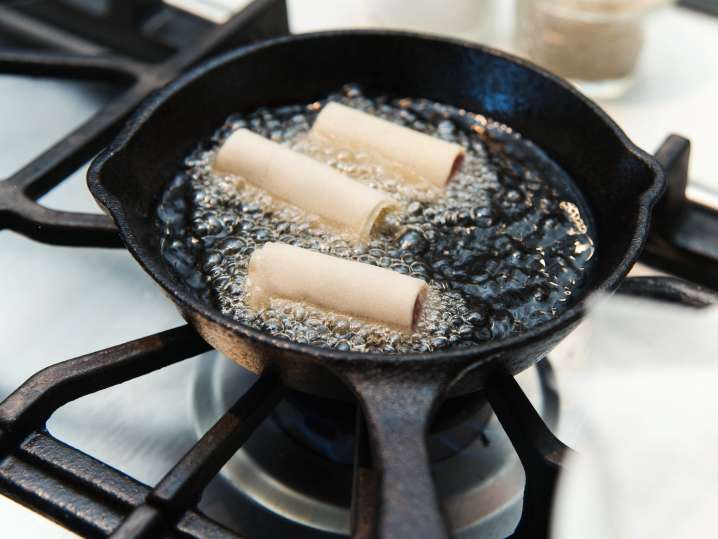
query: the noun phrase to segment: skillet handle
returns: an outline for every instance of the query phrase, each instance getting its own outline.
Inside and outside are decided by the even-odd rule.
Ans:
[[[357,397],[364,417],[375,481],[366,481],[366,470],[357,470],[354,481],[365,484],[355,486],[352,537],[364,539],[368,537],[386,539],[448,538],[450,534],[448,525],[437,495],[431,473],[426,439],[432,416],[454,375],[446,370],[429,369],[425,366],[418,368],[397,364],[374,370],[352,368],[343,375]]]

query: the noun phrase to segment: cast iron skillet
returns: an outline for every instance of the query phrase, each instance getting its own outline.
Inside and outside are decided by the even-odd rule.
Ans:
[[[480,46],[401,33],[364,31],[322,33],[281,38],[233,51],[196,68],[145,101],[124,130],[93,162],[87,179],[91,192],[114,218],[124,243],[143,268],[161,285],[185,317],[212,346],[254,372],[274,371],[291,387],[325,396],[346,398],[348,389],[358,397],[366,419],[374,460],[380,472],[378,535],[396,537],[441,537],[447,534],[433,488],[424,440],[431,413],[443,397],[482,389],[493,374],[515,374],[541,359],[579,323],[585,306],[585,297],[546,325],[512,338],[467,349],[429,353],[390,355],[334,351],[295,343],[260,332],[223,316],[217,309],[200,302],[170,274],[161,257],[154,212],[161,193],[195,143],[209,136],[229,114],[261,107],[307,102],[324,97],[348,82],[360,82],[368,91],[432,99],[481,113],[507,124],[540,146],[573,177],[589,204],[597,227],[598,259],[590,291],[614,291],[637,259],[647,235],[652,207],[662,192],[664,178],[657,162],[633,145],[607,115],[563,81],[519,59]]]

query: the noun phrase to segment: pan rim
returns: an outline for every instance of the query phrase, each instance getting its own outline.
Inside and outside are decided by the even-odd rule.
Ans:
[[[237,48],[217,56],[193,68],[177,79],[154,93],[140,104],[126,125],[110,144],[92,161],[88,173],[88,185],[92,193],[111,215],[128,250],[148,274],[161,286],[183,313],[188,312],[198,315],[244,339],[267,348],[290,351],[306,358],[337,364],[352,362],[378,366],[399,363],[405,366],[448,363],[475,364],[489,361],[493,356],[541,342],[581,319],[592,296],[598,292],[609,292],[615,290],[637,260],[647,240],[653,208],[666,186],[663,170],[653,156],[636,146],[610,116],[568,82],[526,60],[493,48],[457,39],[429,36],[412,32],[377,30],[335,30],[284,36]],[[420,40],[467,48],[511,62],[536,73],[563,89],[582,102],[607,125],[620,144],[631,156],[644,164],[652,173],[652,183],[639,196],[636,202],[638,214],[630,243],[622,258],[608,274],[600,280],[568,309],[553,319],[518,335],[468,347],[429,352],[401,353],[341,351],[290,341],[240,323],[183,291],[176,280],[149,261],[150,257],[133,232],[121,203],[102,183],[103,168],[125,150],[129,142],[156,110],[177,92],[212,70],[257,52],[288,43],[348,36],[376,36]]]

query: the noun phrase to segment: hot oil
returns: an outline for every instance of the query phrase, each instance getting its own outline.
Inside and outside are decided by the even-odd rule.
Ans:
[[[170,268],[197,296],[244,324],[299,342],[345,350],[397,352],[426,351],[503,339],[546,322],[565,310],[586,285],[593,261],[592,228],[585,205],[569,177],[538,148],[503,125],[464,110],[421,99],[369,98],[355,84],[328,98],[467,148],[463,167],[442,192],[398,166],[352,148],[337,147],[306,136],[323,103],[259,110],[253,113],[231,116],[212,138],[186,159],[185,166],[168,187],[157,210],[164,258]],[[427,280],[431,290],[415,332],[409,336],[394,329],[281,299],[272,300],[271,306],[258,312],[247,305],[244,289],[249,258],[254,250],[268,241],[282,242],[386,268]],[[389,193],[399,204],[399,210],[389,215],[370,241],[361,244],[356,238],[268,195],[243,179],[212,171],[215,151],[233,130],[245,127],[325,163],[356,180]]]

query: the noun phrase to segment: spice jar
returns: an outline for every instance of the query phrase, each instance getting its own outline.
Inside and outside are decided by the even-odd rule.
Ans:
[[[648,13],[658,6],[667,3],[667,0],[518,0],[517,27],[517,43],[519,52],[545,68],[573,81],[585,91],[595,97],[619,97],[631,86],[643,45],[643,24]]]

